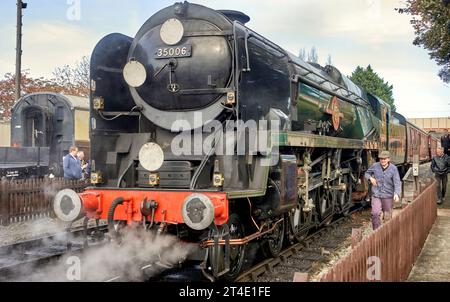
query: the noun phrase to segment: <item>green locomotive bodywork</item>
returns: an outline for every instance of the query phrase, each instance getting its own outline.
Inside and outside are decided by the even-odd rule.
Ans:
[[[333,116],[332,109],[334,96],[304,83],[300,83],[297,101],[297,122],[293,122],[293,131],[317,132],[321,134],[352,139],[363,139],[367,137],[374,127],[379,127],[378,119],[376,119],[369,108],[369,104],[365,107],[345,101],[337,97],[338,104],[337,111],[339,122],[339,128],[335,131],[332,121]]]

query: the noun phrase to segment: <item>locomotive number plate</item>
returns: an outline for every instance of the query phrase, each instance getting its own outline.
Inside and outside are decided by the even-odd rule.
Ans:
[[[183,46],[169,47],[159,48],[156,50],[155,57],[156,59],[175,58],[186,57],[190,57],[192,53],[192,46],[190,45],[181,45]]]

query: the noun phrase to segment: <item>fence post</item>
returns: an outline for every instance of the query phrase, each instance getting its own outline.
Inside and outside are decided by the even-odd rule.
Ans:
[[[3,177],[0,182],[0,212],[2,215],[2,224],[3,226],[7,226],[9,225],[10,215],[10,205],[8,195],[9,197],[9,190],[7,190],[7,186],[8,182],[5,177]]]
[[[53,209],[53,199],[57,192],[58,192],[58,188],[59,178],[51,178],[53,179],[48,179],[48,190],[51,194],[52,198],[48,198],[49,212],[49,217],[54,219],[55,217],[56,219],[56,215]]]

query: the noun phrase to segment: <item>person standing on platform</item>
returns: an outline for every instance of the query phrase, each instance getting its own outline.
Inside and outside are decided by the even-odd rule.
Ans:
[[[450,133],[449,135],[447,128],[446,130],[445,128],[444,133],[441,137],[441,146],[443,149],[444,153],[448,156],[450,156]]]
[[[82,169],[81,164],[77,157],[78,148],[74,146],[72,146],[69,150],[69,154],[66,155],[63,159],[64,178],[70,180],[80,180],[82,177]]]
[[[441,147],[437,147],[437,155],[432,159],[431,168],[432,172],[435,174],[435,178],[437,182],[437,192],[438,200],[437,202],[440,206],[445,200],[446,191],[448,179],[447,174],[449,172],[450,164],[450,157],[444,153],[444,149]]]
[[[380,161],[374,164],[366,171],[365,176],[366,179],[372,183],[372,194],[371,198],[372,212],[372,223],[374,231],[381,226],[381,214],[384,213],[384,220],[387,221],[391,219],[393,208],[393,202],[399,202],[401,194],[401,187],[402,185],[397,167],[390,163],[390,155],[389,151],[382,151],[379,157]]]
[[[89,168],[89,163],[85,161],[85,156],[84,151],[78,151],[77,153],[77,157],[80,163],[82,170],[82,180],[83,180],[87,179],[90,173]]]

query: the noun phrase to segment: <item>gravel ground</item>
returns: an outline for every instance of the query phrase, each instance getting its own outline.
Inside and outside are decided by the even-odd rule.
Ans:
[[[66,224],[61,221],[57,219],[48,218],[38,219],[40,220],[31,221],[14,223],[8,226],[0,226],[0,246],[8,245],[16,243],[23,241],[30,240],[59,233],[65,231]],[[83,218],[73,224],[73,227],[77,227],[82,226],[83,222]],[[88,226],[91,227],[95,226],[95,221],[90,221]],[[101,221],[100,224],[104,224],[107,222]]]
[[[352,214],[351,218],[335,228],[331,227],[317,239],[311,242],[310,246],[303,249],[297,254],[289,258],[283,263],[274,267],[272,273],[267,273],[259,277],[256,282],[292,282],[295,272],[308,272],[311,282],[319,281],[322,275],[324,274],[351,251],[351,238],[352,228],[362,228],[364,237],[372,232],[370,216],[370,208],[359,212]]]
[[[321,277],[324,275],[342,259],[348,255],[352,251],[351,246],[352,242],[351,238],[352,228],[362,228],[362,238],[368,236],[372,232],[371,215],[371,210],[370,208],[360,212],[353,214],[351,220],[345,223],[339,227],[327,234],[323,240],[319,240],[318,245],[320,246],[327,237],[330,238],[337,236],[340,238],[345,237],[345,239],[340,242],[335,250],[330,252],[325,261],[317,263],[310,272],[310,281],[315,282],[320,281]]]

